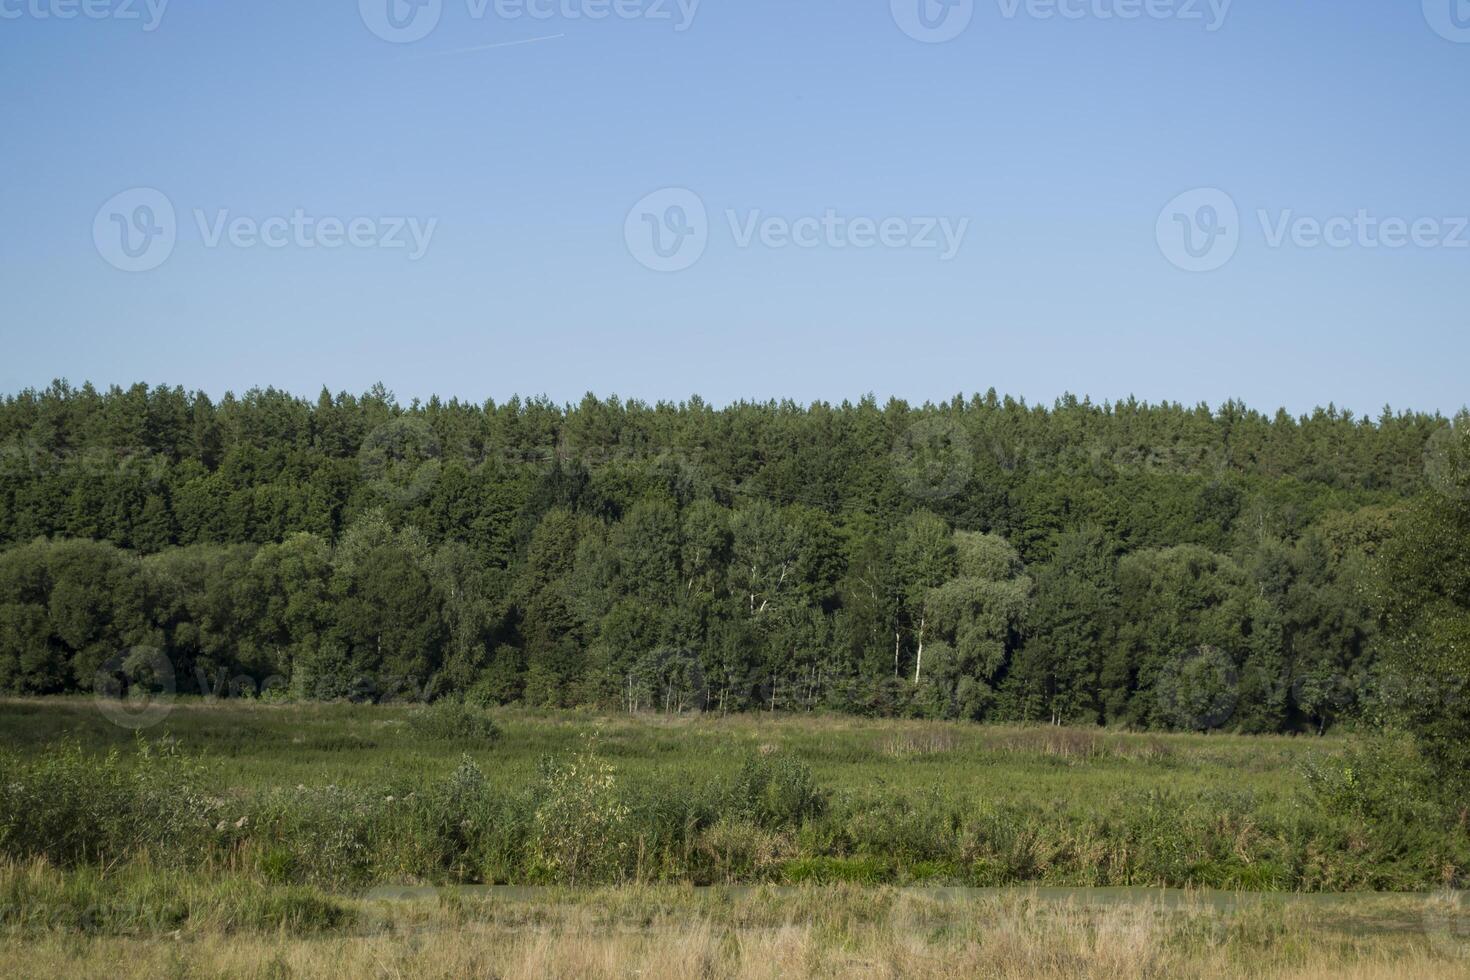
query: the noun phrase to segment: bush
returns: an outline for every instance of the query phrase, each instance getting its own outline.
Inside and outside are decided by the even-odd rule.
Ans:
[[[1314,758],[1303,766],[1309,794],[1325,813],[1374,822],[1395,821],[1406,825],[1442,822],[1443,815],[1434,801],[1436,793],[1432,770],[1409,741],[1384,735],[1371,741],[1354,743],[1339,759]]]
[[[528,831],[526,816],[528,808],[524,800],[494,793],[480,768],[466,755],[453,772],[429,785],[424,791],[389,803],[391,841],[379,845],[380,877],[432,877],[456,882],[493,880],[512,876],[519,863]]]
[[[533,875],[563,884],[581,884],[596,881],[615,881],[625,874],[628,849],[625,828],[630,811],[618,795],[614,770],[610,765],[595,757],[589,748],[568,762],[543,761],[529,849]]]
[[[827,793],[818,787],[809,767],[794,759],[782,756],[752,756],[745,761],[728,794],[728,812],[768,829],[796,827],[821,815],[826,809]]]
[[[356,886],[373,880],[380,848],[387,836],[389,799],[332,785],[310,789],[305,787],[268,793],[258,802],[253,822],[241,830],[255,846],[259,871],[274,880],[303,882],[331,887]]]
[[[206,794],[204,765],[182,753],[175,743],[154,745],[140,739],[135,755],[128,759],[115,750],[102,757],[88,757],[76,742],[68,741],[47,747],[32,761],[0,756],[0,854],[22,859],[40,857],[62,867],[91,862],[109,864],[147,854],[156,861],[175,864],[198,859],[217,837],[216,825],[227,818],[224,801]]]
[[[483,707],[454,700],[444,700],[417,709],[410,714],[408,724],[411,731],[421,738],[437,741],[472,741],[491,744],[500,738],[501,732],[488,711]]]

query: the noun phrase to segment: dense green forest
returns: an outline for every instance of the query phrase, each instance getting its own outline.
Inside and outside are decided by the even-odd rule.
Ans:
[[[1385,669],[1397,636],[1462,616],[1469,595],[1434,572],[1464,555],[1434,521],[1465,522],[1459,424],[1435,415],[1383,413],[1375,420],[1327,407],[1302,418],[1225,406],[1097,404],[1067,396],[1047,408],[989,394],[916,408],[903,402],[671,404],[588,398],[571,407],[540,400],[399,405],[386,390],[303,399],[271,389],[216,401],[180,388],[77,389],[60,382],[0,400],[0,690],[31,695],[92,689],[99,670],[171,670],[179,692],[385,698],[463,693],[486,702],[665,710],[831,709],[869,714],[1121,724],[1192,730],[1308,731],[1387,710],[1406,693]],[[1415,594],[1392,591],[1420,576]]]

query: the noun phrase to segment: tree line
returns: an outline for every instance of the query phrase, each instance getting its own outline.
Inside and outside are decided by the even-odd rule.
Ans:
[[[62,383],[0,399],[0,691],[31,694],[91,690],[97,676],[143,656],[162,657],[181,691],[279,689],[309,698],[465,695],[488,702],[678,711],[808,710],[1246,732],[1320,731],[1342,719],[1387,711],[1405,699],[1390,670],[1400,636],[1470,606],[1470,594],[1446,595],[1428,560],[1464,562],[1412,528],[1437,543],[1465,469],[1452,438],[1464,428],[1439,416],[1385,410],[1374,420],[1330,407],[1300,418],[1245,408],[1062,399],[1043,407],[989,393],[937,404],[820,403],[650,404],[592,397],[561,407],[544,399],[400,404],[385,390],[304,399],[271,389],[215,400],[178,388],[77,389]]]

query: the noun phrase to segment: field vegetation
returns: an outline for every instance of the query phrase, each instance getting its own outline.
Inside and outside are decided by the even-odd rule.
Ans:
[[[86,700],[6,703],[0,718],[8,748],[0,769],[0,849],[15,862],[43,860],[56,867],[214,868],[265,882],[358,890],[384,884],[823,883],[1197,887],[1267,891],[1419,891],[1457,884],[1470,866],[1470,835],[1409,742],[1387,739],[1132,734],[1097,730],[776,716],[683,719],[511,711],[490,713],[472,706],[180,704],[151,740],[125,733]]]
[[[634,976],[665,980],[695,977],[777,980],[787,977],[1050,978],[1280,978],[1284,980],[1375,980],[1464,976],[1461,942],[1418,898],[1360,897],[1331,903],[1292,899],[1221,901],[1198,895],[1064,895],[1027,891],[961,894],[844,885],[821,887],[692,890],[665,886],[537,891],[489,895],[446,890],[385,899],[378,896],[332,900],[310,893],[272,902],[242,893],[224,897],[222,886],[202,886],[175,900],[199,913],[189,921],[97,921],[80,931],[60,931],[38,923],[9,924],[0,936],[0,973],[11,976],[44,975],[107,978],[189,977],[302,978],[345,976],[610,980]],[[61,876],[44,868],[3,868],[0,881],[11,893],[24,886],[43,899],[62,892]]]
[[[638,975],[1336,976],[1463,975],[1470,949],[1459,893],[1470,873],[1470,420],[1387,412],[1372,422],[1331,407],[1300,419],[1245,409],[1062,400],[1046,409],[989,394],[937,405],[645,404],[609,401],[398,404],[386,390],[305,400],[268,390],[216,402],[178,388],[74,389],[62,383],[0,400],[0,973],[170,975]]]

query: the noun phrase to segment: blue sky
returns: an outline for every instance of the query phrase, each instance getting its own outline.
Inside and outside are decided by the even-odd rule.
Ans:
[[[1306,409],[1331,402],[1375,415],[1382,406],[1453,412],[1470,400],[1463,380],[1470,350],[1470,125],[1470,0],[1059,0],[961,0],[952,8],[922,0],[470,0],[395,10],[419,41],[390,40],[385,0],[261,0],[236,4],[151,0],[70,0],[0,0],[0,161],[0,390],[70,381],[175,383],[217,394],[256,386],[361,391],[379,379],[400,396],[506,397],[517,392],[574,401],[588,390],[638,399],[855,398],[867,392],[922,401],[991,388],[1045,402],[1062,393]],[[704,210],[697,260],[678,271],[654,271],[637,232],[670,227],[669,187],[690,193]],[[120,235],[162,230],[158,212],[139,213],[138,188],[162,195],[174,212],[172,246],[149,271],[124,271]],[[1208,271],[1193,271],[1168,229],[1202,235],[1220,193],[1237,211]],[[1378,230],[1397,219],[1418,239],[1389,248]],[[920,247],[964,222],[958,249]],[[1317,242],[1311,226],[1335,221],[1336,248]],[[330,244],[358,220],[358,244]],[[284,231],[298,211],[312,232]],[[949,40],[923,42],[921,22]]]

